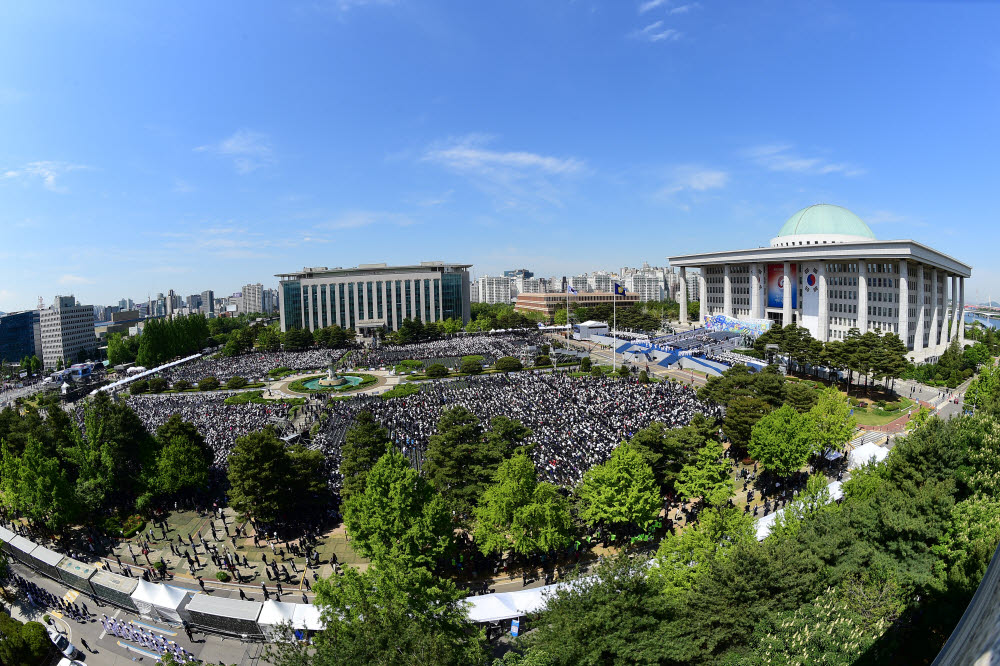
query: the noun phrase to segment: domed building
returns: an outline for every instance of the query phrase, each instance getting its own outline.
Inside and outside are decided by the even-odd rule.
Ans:
[[[870,330],[896,334],[906,343],[912,362],[936,361],[955,335],[964,342],[964,280],[972,275],[970,266],[913,240],[878,240],[868,225],[851,211],[833,204],[814,204],[796,212],[783,225],[767,247],[669,257],[671,266],[680,267],[683,282],[689,269],[698,269],[700,310],[705,324],[713,328],[748,329],[759,332],[776,323],[784,326],[792,323],[807,328],[813,337],[823,341],[842,340],[853,327],[863,333]],[[687,322],[686,290],[681,290],[681,320]]]

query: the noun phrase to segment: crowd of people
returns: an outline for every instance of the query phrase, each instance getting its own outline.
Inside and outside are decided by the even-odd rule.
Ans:
[[[385,345],[351,352],[345,363],[351,367],[380,367],[391,366],[405,360],[457,359],[470,355],[482,355],[487,364],[491,364],[499,358],[510,356],[519,357],[527,346],[539,346],[545,343],[543,336],[536,331],[527,330],[499,333],[487,333],[471,335],[460,335],[452,338],[402,345]]]
[[[325,368],[332,362],[338,361],[344,354],[345,350],[318,349],[316,350],[266,352],[254,351],[235,357],[203,358],[163,371],[161,375],[172,383],[182,379],[194,384],[207,376],[215,377],[223,382],[233,377],[241,377],[250,381],[265,379],[270,371],[279,368],[287,368],[293,371],[302,371]]]
[[[213,466],[224,470],[226,466],[226,460],[237,438],[261,430],[268,425],[276,425],[288,418],[289,407],[281,403],[259,404],[254,403],[226,405],[224,395],[198,394],[182,394],[172,395],[145,394],[127,397],[126,402],[138,416],[149,432],[153,433],[174,414],[179,414],[182,420],[195,425],[214,454]]]
[[[194,655],[174,641],[166,638],[161,634],[157,635],[145,626],[135,624],[131,621],[125,621],[110,617],[104,614],[100,621],[106,633],[139,645],[147,649],[156,651],[161,657],[168,654],[172,655],[179,663],[193,663],[198,662]]]
[[[337,455],[347,427],[362,410],[370,411],[378,422],[388,429],[391,438],[405,454],[425,450],[431,436],[435,434],[442,410],[461,405],[476,413],[486,428],[493,417],[504,416],[517,420],[532,430],[531,441],[537,444],[532,453],[541,478],[560,485],[573,486],[588,469],[607,460],[616,446],[653,422],[661,422],[671,427],[685,426],[697,411],[712,418],[721,416],[718,407],[701,403],[692,389],[668,383],[642,384],[631,378],[574,378],[565,373],[543,373],[525,372],[507,375],[491,375],[425,385],[421,393],[390,400],[363,397],[329,403],[330,412],[315,438],[329,455]]]

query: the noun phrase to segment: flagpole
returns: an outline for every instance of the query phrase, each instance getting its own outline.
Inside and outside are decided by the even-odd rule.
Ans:
[[[613,341],[613,372],[616,371],[616,350],[617,346],[616,329],[616,299],[618,287],[617,283],[613,283],[613,321],[612,325]]]

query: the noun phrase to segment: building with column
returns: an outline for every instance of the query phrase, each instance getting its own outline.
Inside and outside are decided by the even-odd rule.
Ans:
[[[43,367],[47,369],[55,368],[61,359],[69,363],[77,362],[80,356],[91,356],[96,352],[97,346],[93,306],[77,304],[73,296],[56,296],[53,305],[47,309],[40,311],[40,329]]]
[[[702,317],[720,315],[742,320],[769,320],[784,326],[793,323],[808,329],[813,337],[825,342],[844,339],[851,328],[897,334],[906,345],[909,359],[915,362],[934,362],[956,336],[964,343],[964,280],[972,276],[970,266],[914,240],[879,240],[861,219],[842,207],[822,203],[801,209],[785,222],[768,247],[742,250],[729,250],[671,257],[670,264],[680,268],[685,282],[690,268],[699,268],[698,283]],[[686,298],[681,301],[682,322],[687,320]]]
[[[553,320],[556,310],[565,309],[568,301],[571,307],[591,307],[599,305],[617,305],[623,307],[631,306],[639,301],[639,296],[632,292],[616,296],[612,293],[590,293],[585,292],[576,294],[556,293],[522,294],[517,297],[514,310],[518,312],[542,314],[549,321]]]
[[[379,330],[396,331],[405,319],[413,319],[428,323],[453,318],[466,324],[470,317],[470,290],[469,265],[438,262],[423,262],[409,266],[389,266],[385,264],[362,264],[353,268],[305,267],[302,272],[276,275],[280,281],[280,322],[282,331],[297,328],[311,330],[336,325],[363,333]]]

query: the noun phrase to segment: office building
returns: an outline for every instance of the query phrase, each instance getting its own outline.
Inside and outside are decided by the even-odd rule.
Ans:
[[[40,326],[40,313],[37,309],[19,312],[9,313],[0,316],[0,360],[9,363],[18,363],[26,357],[34,356],[43,359]]]
[[[528,313],[533,312],[541,314],[549,321],[553,319],[556,311],[565,308],[568,299],[571,307],[592,307],[598,305],[614,305],[626,307],[639,301],[637,294],[629,293],[615,297],[613,293],[580,293],[576,294],[554,293],[546,293],[544,294],[522,294],[518,296],[514,309],[520,312]]]
[[[503,274],[504,277],[515,278],[534,278],[534,273],[526,269],[522,268],[521,269],[505,270]]]
[[[201,293],[201,312],[207,315],[215,315],[215,299],[213,290],[206,290]]]
[[[55,368],[61,358],[64,362],[75,363],[82,357],[93,356],[97,347],[93,306],[79,305],[73,296],[56,296],[52,306],[40,312],[40,327],[43,365],[46,369]]]
[[[867,224],[851,212],[838,206],[822,204],[803,208],[786,221],[768,247],[740,250],[729,250],[671,257],[671,265],[680,267],[683,281],[688,268],[699,267],[698,285],[702,316],[803,325],[818,341],[843,340],[851,329],[897,334],[907,348],[909,358],[915,362],[935,361],[955,337],[964,342],[965,279],[971,276],[971,267],[949,256],[913,240],[878,240]],[[687,320],[686,298],[681,301],[681,320]]]
[[[396,331],[405,319],[418,319],[423,322],[435,322],[451,318],[467,323],[470,315],[470,280],[468,270],[472,265],[437,262],[423,262],[409,266],[389,266],[385,264],[362,264],[353,268],[304,268],[301,272],[277,275],[280,281],[280,320],[282,332],[294,327],[314,330],[335,324],[364,334],[378,330]]]

